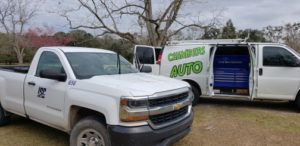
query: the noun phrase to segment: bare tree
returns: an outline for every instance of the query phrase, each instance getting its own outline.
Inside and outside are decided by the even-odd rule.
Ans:
[[[296,23],[292,24],[288,23],[290,24],[286,24],[284,28],[285,35],[283,39],[287,45],[291,47],[299,52],[300,52],[300,23]]]
[[[283,27],[281,26],[268,26],[264,28],[263,31],[267,40],[267,41],[271,42],[275,42],[277,43],[281,41],[282,41],[283,35]]]
[[[24,31],[24,28],[35,15],[37,10],[37,8],[33,0],[1,0],[0,11],[0,27],[2,27],[10,38],[10,42],[18,60],[18,63],[21,64],[23,63],[24,51],[25,48],[21,45],[24,43],[24,39],[23,35]]]
[[[214,22],[205,25],[200,23],[199,23],[198,19],[190,17],[192,19],[197,19],[190,21],[187,25],[184,20],[188,19],[187,15],[181,14],[185,12],[181,11],[185,3],[190,1],[178,0],[159,1],[149,0],[82,0],[76,0],[80,3],[77,8],[71,8],[60,13],[68,22],[69,26],[73,29],[83,28],[90,29],[97,29],[102,31],[101,35],[108,34],[114,34],[120,37],[128,40],[133,43],[138,43],[137,35],[133,34],[139,31],[132,32],[122,29],[123,24],[121,22],[124,17],[134,21],[140,26],[146,29],[146,32],[148,37],[148,41],[150,45],[159,46],[163,45],[167,40],[181,31],[187,28],[193,27],[200,28],[205,28],[210,26],[214,24]],[[96,21],[91,21],[87,23],[76,23],[76,19],[72,18],[73,14],[80,11],[81,12],[86,12],[87,16],[91,18]],[[161,2],[161,6],[165,6],[162,8],[154,8],[154,2],[158,3]],[[186,19],[180,19],[183,21],[180,21],[179,17],[186,17]],[[192,1],[196,3],[200,3],[194,0]]]

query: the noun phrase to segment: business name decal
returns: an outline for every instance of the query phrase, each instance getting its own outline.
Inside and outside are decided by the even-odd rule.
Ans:
[[[201,73],[202,69],[203,69],[203,65],[202,61],[195,61],[191,62],[175,65],[172,68],[170,73],[170,77],[173,78],[180,76],[190,75],[192,73],[197,74]],[[198,56],[200,55],[204,55],[205,53],[205,48],[204,46],[202,47],[198,47],[191,49],[186,49],[182,51],[179,51],[171,53],[168,55],[168,59],[170,62],[173,61],[178,60],[185,59]]]

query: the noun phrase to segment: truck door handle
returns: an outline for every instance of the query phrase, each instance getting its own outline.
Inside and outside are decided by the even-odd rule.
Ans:
[[[263,69],[261,68],[259,68],[259,75],[262,76],[263,74]]]
[[[35,86],[36,85],[35,82],[31,81],[32,82],[28,82],[28,85]]]

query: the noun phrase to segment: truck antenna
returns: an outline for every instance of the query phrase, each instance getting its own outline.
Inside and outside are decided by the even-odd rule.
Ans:
[[[119,48],[117,48],[113,50],[116,50],[117,54],[117,64],[118,70],[118,74],[121,74],[121,67],[120,54],[120,49]]]

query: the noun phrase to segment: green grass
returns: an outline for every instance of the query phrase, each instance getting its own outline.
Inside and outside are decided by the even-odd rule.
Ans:
[[[210,101],[205,101],[194,108],[194,121],[191,134],[175,144],[175,146],[200,146],[206,145],[210,146],[219,145],[232,145],[245,146],[251,145],[296,146],[300,145],[300,114],[298,113],[287,103],[272,104],[266,103],[266,106],[272,105],[273,107],[269,108],[265,108],[265,105],[261,105],[258,103],[251,103],[209,100]],[[68,146],[69,142],[69,135],[63,132],[23,118],[18,117],[14,117],[11,124],[0,128],[0,146]]]
[[[240,113],[237,117],[237,118],[246,122],[248,122],[254,124],[258,127],[260,128],[264,128],[273,130],[278,131],[295,132],[299,132],[300,130],[300,115],[296,114],[290,115],[286,115],[272,112],[260,111],[259,112],[255,111],[249,111],[241,115]]]

